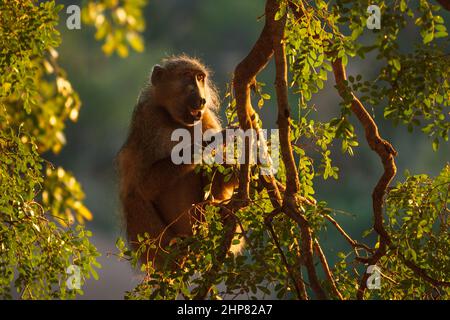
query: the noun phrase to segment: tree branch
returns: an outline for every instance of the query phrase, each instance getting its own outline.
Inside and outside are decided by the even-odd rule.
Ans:
[[[352,92],[348,90],[345,83],[347,79],[345,68],[340,58],[336,58],[332,65],[338,91],[341,97],[345,100],[351,100],[351,111],[355,114],[359,121],[364,127],[366,139],[371,149],[377,153],[381,160],[384,168],[384,172],[374,189],[372,195],[372,201],[374,220],[374,229],[380,237],[379,247],[372,256],[368,260],[369,264],[373,265],[377,263],[381,257],[385,255],[387,251],[387,246],[391,243],[390,238],[384,227],[383,218],[383,209],[384,197],[388,187],[396,173],[396,167],[394,159],[397,153],[390,143],[380,137],[377,125],[358,98]],[[366,282],[368,278],[368,274],[364,273],[360,283],[357,295],[357,299],[362,299],[366,288]]]
[[[323,300],[327,299],[327,296],[321,285],[315,268],[313,256],[313,244],[312,231],[310,227],[308,222],[300,211],[299,212],[297,201],[294,196],[289,198],[285,198],[283,206],[283,210],[287,216],[294,220],[298,224],[300,229],[301,243],[301,248],[304,260],[305,267],[306,267],[311,287],[318,299]]]
[[[350,237],[346,232],[339,224],[336,220],[329,215],[324,213],[324,217],[334,225],[338,231],[347,241],[353,248],[360,248],[364,249],[369,252],[373,252],[373,249],[372,249],[366,245],[361,243],[359,243]]]
[[[334,293],[339,299],[339,300],[343,300],[343,297],[337,287],[336,282],[330,269],[327,262],[326,258],[318,241],[316,239],[314,242],[315,248],[320,260],[325,273],[331,285],[331,287]]]
[[[244,130],[252,128],[256,128],[255,112],[252,106],[250,90],[255,83],[255,76],[266,66],[273,54],[272,37],[273,30],[279,22],[274,20],[275,15],[278,8],[278,4],[276,0],[267,0],[265,8],[265,14],[266,18],[264,27],[257,41],[247,56],[239,63],[235,69],[233,81],[233,87],[235,92],[237,111],[240,127]],[[249,191],[249,185],[250,177],[249,168],[250,150],[248,141],[245,141],[245,163],[241,165],[239,181],[238,197],[241,199],[248,199]]]
[[[284,195],[283,210],[289,217],[298,223],[301,231],[301,242],[302,252],[311,287],[319,299],[327,299],[325,292],[321,286],[314,266],[313,253],[312,231],[308,222],[298,208],[299,197],[296,195],[299,190],[299,180],[297,170],[294,159],[290,136],[290,110],[288,102],[287,83],[287,64],[285,50],[285,45],[283,41],[284,32],[284,28],[286,20],[286,15],[279,20],[282,24],[282,28],[275,30],[274,34],[273,43],[275,56],[276,76],[275,86],[276,90],[278,109],[278,117],[277,122],[279,130],[279,136],[282,159],[286,168],[286,190]]]
[[[351,98],[351,109],[365,129],[366,139],[371,149],[377,153],[383,164],[384,172],[374,189],[372,196],[374,219],[374,229],[380,237],[379,246],[373,255],[365,260],[367,264],[374,265],[387,253],[387,247],[396,248],[392,243],[389,235],[384,227],[383,218],[383,209],[384,197],[388,187],[396,173],[396,167],[394,159],[397,153],[390,143],[380,137],[377,125],[358,98],[351,91],[349,92],[345,84],[347,79],[345,69],[340,58],[337,58],[332,64],[337,87],[339,93],[344,100],[349,97]],[[406,259],[402,254],[399,254],[405,265],[411,269],[416,275],[435,286],[450,286],[449,282],[437,280],[427,275],[426,271],[421,268],[411,261]],[[357,294],[357,299],[362,299],[367,286],[366,282],[370,274],[364,273],[360,282]]]
[[[271,235],[275,245],[280,254],[282,260],[288,273],[295,288],[298,299],[303,300],[307,300],[306,288],[304,284],[303,279],[297,280],[295,276],[295,272],[292,267],[288,262],[286,257],[279,243],[279,241],[272,224],[272,219],[270,214],[265,220],[265,223]]]

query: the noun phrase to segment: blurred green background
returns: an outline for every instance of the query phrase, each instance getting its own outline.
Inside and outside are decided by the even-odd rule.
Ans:
[[[115,157],[125,139],[132,111],[142,85],[146,82],[153,65],[166,55],[184,53],[198,57],[214,71],[213,77],[223,97],[235,66],[249,51],[256,40],[263,26],[264,0],[151,0],[145,10],[147,26],[145,35],[146,51],[141,54],[132,52],[128,58],[106,57],[101,50],[101,43],[94,41],[94,29],[83,25],[81,30],[68,30],[65,26],[66,13],[63,9],[60,29],[63,41],[60,50],[60,63],[67,70],[74,89],[78,91],[83,104],[78,122],[69,124],[66,130],[67,144],[57,156],[48,153],[45,158],[71,171],[81,183],[86,194],[85,203],[95,216],[87,225],[94,233],[93,241],[103,256],[99,259],[103,266],[99,273],[100,279],[88,281],[83,299],[119,299],[139,281],[139,273],[132,271],[128,263],[107,254],[115,252],[115,242],[118,236],[124,236],[117,191],[117,179],[114,164]],[[371,192],[382,172],[382,167],[378,158],[367,146],[361,131],[353,121],[359,132],[360,147],[356,148],[354,157],[342,155],[338,144],[335,148],[334,160],[340,169],[340,180],[315,181],[317,200],[327,200],[329,207],[347,212],[338,214],[336,218],[354,238],[361,239],[361,233],[372,225]],[[392,123],[383,120],[381,110],[367,106],[377,120],[382,136],[391,141],[399,153],[397,158],[398,174],[396,179],[403,180],[405,168],[412,173],[437,174],[446,162],[450,160],[450,149],[448,144],[442,144],[438,152],[433,152],[430,140],[419,132],[408,133],[405,126],[394,128]],[[324,90],[312,101],[317,107],[316,118],[326,120],[339,115],[339,98],[335,92],[333,76],[329,75],[329,80]],[[361,74],[369,79],[379,65],[371,54],[369,61],[351,59],[348,68],[348,74]],[[324,245],[329,253],[349,250],[345,243],[331,228],[323,234]],[[274,128],[276,119],[275,105],[271,101],[265,104],[260,113],[266,128]],[[257,80],[267,84],[265,90],[274,97],[272,85],[274,81],[273,68],[270,64]],[[401,47],[410,48],[410,44],[418,39],[418,35],[406,29],[400,37]],[[291,108],[297,110],[295,97],[291,98]],[[370,41],[370,30],[365,30],[365,40]],[[442,13],[446,21],[450,21],[449,13]],[[77,4],[73,1],[62,1],[66,5]],[[374,241],[369,237],[364,241]]]

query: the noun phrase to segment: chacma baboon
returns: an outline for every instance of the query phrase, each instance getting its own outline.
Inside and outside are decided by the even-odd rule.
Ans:
[[[149,82],[142,91],[134,111],[128,137],[118,156],[118,161],[120,180],[120,195],[126,223],[126,231],[131,244],[136,248],[137,235],[147,233],[153,238],[160,237],[157,245],[165,248],[173,238],[192,235],[192,207],[204,199],[203,189],[206,182],[201,173],[195,173],[195,164],[174,164],[171,159],[171,150],[178,143],[171,140],[171,134],[175,129],[182,128],[192,131],[195,124],[201,122],[203,133],[208,129],[222,130],[215,113],[219,105],[216,90],[209,77],[208,69],[199,60],[182,55],[165,59],[161,65],[154,66]],[[227,182],[218,174],[212,182],[212,197],[218,200],[231,198],[235,182],[234,178]],[[157,250],[150,252],[148,258],[153,259]]]

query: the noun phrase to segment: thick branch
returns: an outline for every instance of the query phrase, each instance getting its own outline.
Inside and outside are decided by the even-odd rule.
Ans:
[[[299,180],[292,150],[290,135],[290,113],[288,101],[287,84],[287,64],[285,50],[285,44],[283,43],[284,27],[286,20],[286,16],[280,19],[283,24],[283,28],[274,33],[273,43],[274,47],[276,72],[276,80],[275,84],[276,90],[278,109],[278,118],[279,136],[282,159],[286,168],[286,188],[283,205],[283,211],[291,218],[298,223],[301,231],[301,245],[305,263],[311,287],[319,299],[327,299],[325,292],[321,286],[315,269],[313,257],[313,246],[312,231],[308,222],[298,208],[298,203],[299,199],[295,197],[299,190]]]
[[[265,8],[265,14],[266,18],[264,27],[258,39],[248,55],[237,65],[234,74],[233,85],[235,93],[238,118],[241,128],[245,130],[256,127],[254,114],[255,112],[252,106],[250,92],[251,86],[255,84],[255,76],[266,66],[273,54],[272,39],[273,30],[279,22],[274,20],[274,18],[278,8],[278,4],[276,0],[267,0]],[[248,140],[245,143],[245,163],[241,166],[238,195],[242,199],[248,199],[250,174],[249,171],[249,152],[250,150]]]
[[[281,42],[282,40],[281,33],[274,38],[276,74],[275,84],[278,108],[278,114],[277,123],[279,130],[279,138],[282,158],[286,168],[286,194],[290,196],[296,194],[299,190],[299,180],[297,170],[295,163],[291,144],[290,129],[290,110],[288,102],[287,83],[287,64],[285,50],[285,45]],[[282,19],[285,23],[285,18]]]
[[[294,220],[298,224],[300,229],[301,241],[301,248],[304,260],[305,267],[306,267],[311,287],[318,299],[323,300],[327,299],[327,295],[321,286],[315,267],[313,257],[313,244],[312,231],[310,227],[308,222],[300,211],[299,211],[297,202],[294,197],[289,198],[285,198],[283,209],[287,216]]]
[[[255,83],[255,77],[267,64],[273,54],[272,37],[273,31],[280,23],[274,20],[278,8],[278,4],[276,0],[267,0],[265,10],[266,21],[263,29],[258,39],[250,52],[237,66],[234,73],[233,84],[236,100],[237,111],[240,127],[244,130],[253,128],[257,130],[257,125],[255,119],[255,112],[252,106],[251,101],[250,89]],[[207,280],[204,286],[197,288],[197,293],[194,299],[204,299],[210,290],[212,281],[208,281],[212,279],[219,270],[225,258],[231,243],[234,234],[236,223],[234,212],[247,205],[247,201],[249,197],[250,167],[249,141],[245,141],[245,163],[241,165],[239,181],[238,200],[233,199],[221,210],[229,212],[223,216],[224,224],[228,226],[227,230],[222,241],[221,250],[218,254],[217,260],[209,272],[204,276]],[[274,181],[273,177],[270,177],[271,193],[280,199],[280,197],[278,189]]]

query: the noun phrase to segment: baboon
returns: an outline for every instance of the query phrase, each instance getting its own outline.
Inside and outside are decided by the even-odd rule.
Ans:
[[[120,195],[125,219],[127,236],[132,246],[136,249],[137,234],[148,233],[152,239],[162,236],[157,246],[166,247],[173,238],[192,235],[192,206],[202,201],[204,196],[203,191],[206,182],[204,177],[195,171],[195,164],[174,164],[171,159],[171,150],[178,143],[170,140],[173,130],[180,128],[190,130],[192,137],[194,125],[201,122],[203,132],[210,128],[221,132],[221,126],[216,114],[219,104],[217,92],[210,78],[208,69],[197,59],[183,55],[166,58],[161,65],[154,65],[149,81],[141,92],[133,114],[128,137],[118,155],[118,162],[120,181]],[[223,200],[230,198],[236,183],[235,178],[225,182],[220,174],[212,182],[212,195],[214,199]],[[141,257],[143,263],[148,258],[158,263],[161,250],[149,251],[149,256]]]

